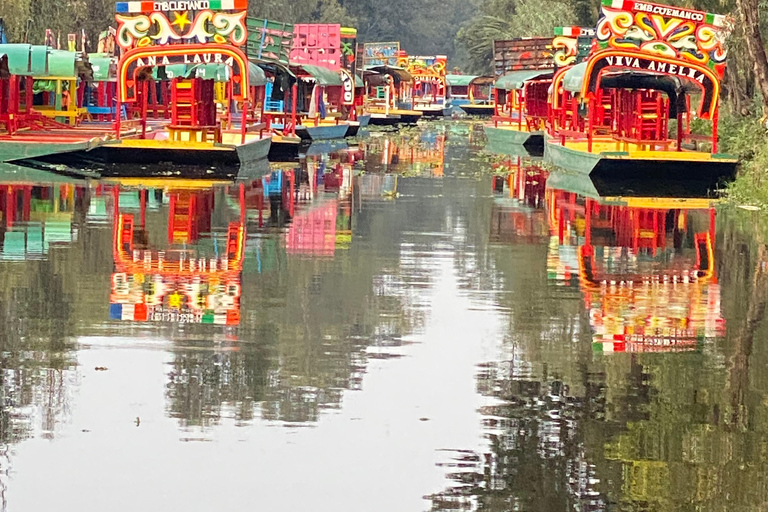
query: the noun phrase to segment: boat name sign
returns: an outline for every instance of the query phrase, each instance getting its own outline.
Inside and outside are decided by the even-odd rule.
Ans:
[[[694,68],[679,64],[669,63],[648,58],[644,58],[616,55],[618,56],[605,56],[608,66],[613,66],[634,68],[668,74],[677,75],[694,80],[703,84],[706,78],[705,74]]]
[[[634,8],[635,10],[674,18],[690,20],[696,22],[705,22],[705,13],[702,12],[689,10],[678,8],[640,2],[634,1]]]
[[[233,56],[226,56],[220,53],[196,53],[194,54],[188,54],[173,56],[148,56],[144,59],[139,57],[136,62],[137,67],[154,66],[165,66],[173,64],[224,64],[231,67],[235,65]]]
[[[661,57],[639,56],[628,53],[620,54],[615,50],[608,50],[596,54],[589,60],[585,78],[588,82],[583,85],[585,94],[588,92],[593,94],[597,92],[600,74],[610,68],[619,68],[632,71],[633,69],[666,75],[676,76],[699,84],[702,94],[699,116],[707,120],[714,112],[719,94],[719,84],[715,72],[703,66],[694,65]]]

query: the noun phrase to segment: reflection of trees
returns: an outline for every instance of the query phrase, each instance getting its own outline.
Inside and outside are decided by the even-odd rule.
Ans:
[[[598,464],[598,476],[603,480],[613,479],[614,485],[604,489],[611,501],[631,510],[756,510],[764,508],[768,495],[762,482],[768,463],[761,439],[766,436],[766,384],[761,372],[766,356],[764,345],[757,342],[767,334],[764,318],[768,280],[764,271],[764,235],[754,228],[758,223],[740,223],[741,214],[722,212],[718,215],[717,268],[722,293],[723,315],[727,321],[725,336],[703,346],[699,353],[671,354],[638,354],[631,357],[629,367],[625,358],[605,358],[607,381],[607,418],[622,428],[595,445],[596,453],[601,451],[605,461]]]
[[[58,423],[68,414],[69,396],[76,366],[74,337],[81,322],[98,322],[98,308],[94,308],[94,300],[105,293],[94,294],[105,266],[92,245],[106,230],[108,245],[111,238],[108,230],[93,229],[84,222],[88,204],[88,191],[78,187],[73,194],[71,224],[73,236],[71,242],[51,244],[44,253],[24,254],[28,259],[0,262],[0,397],[0,510],[5,510],[5,491],[10,461],[10,446],[35,435],[51,438]],[[18,220],[14,229],[23,231],[45,223],[48,219],[46,213],[53,211],[54,221],[60,210],[55,205],[46,210],[35,211],[35,221]],[[36,199],[37,187],[30,196]]]
[[[449,489],[431,497],[434,510],[565,510],[571,508],[579,510],[602,510],[606,503],[596,487],[595,467],[587,457],[588,434],[585,424],[591,418],[603,415],[602,385],[590,383],[584,396],[574,396],[569,385],[556,378],[545,376],[539,379],[529,378],[523,361],[512,361],[500,363],[488,363],[482,367],[478,376],[479,393],[499,400],[500,405],[483,407],[485,437],[489,440],[485,453],[458,451],[446,465],[451,468],[448,476],[454,483]]]

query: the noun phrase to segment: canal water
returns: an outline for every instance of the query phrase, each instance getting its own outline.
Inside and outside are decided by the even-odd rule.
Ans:
[[[0,168],[2,220],[0,231],[0,510],[133,511],[269,511],[758,510],[768,498],[763,476],[768,468],[768,390],[765,311],[768,288],[765,237],[753,212],[727,209],[702,198],[600,196],[578,177],[550,172],[534,157],[489,153],[479,124],[448,122],[372,134],[352,144],[314,146],[298,164],[274,164],[266,176],[215,183],[154,180],[97,182],[13,167]]]

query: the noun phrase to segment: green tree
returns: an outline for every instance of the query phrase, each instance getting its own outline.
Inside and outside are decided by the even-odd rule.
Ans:
[[[493,41],[526,36],[539,36],[553,34],[555,26],[566,26],[575,24],[577,18],[574,9],[574,2],[563,0],[485,0],[479,13],[458,31],[457,43],[465,48],[469,58],[465,67],[467,71],[479,74],[486,74],[492,72],[493,54]]]

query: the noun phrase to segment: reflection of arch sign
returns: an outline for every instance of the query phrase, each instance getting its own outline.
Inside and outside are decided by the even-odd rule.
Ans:
[[[225,64],[232,69],[233,100],[247,100],[248,88],[248,59],[242,51],[232,46],[213,44],[187,44],[136,48],[127,52],[121,57],[118,66],[119,97],[121,102],[132,102],[137,100],[136,83],[136,75],[138,70],[143,67],[165,66],[176,64],[186,64],[191,66],[199,64]]]
[[[625,70],[654,72],[670,76],[675,76],[697,85],[703,91],[699,116],[705,119],[710,119],[716,108],[720,90],[720,84],[713,70],[695,63],[683,61],[645,53],[609,49],[594,54],[587,62],[584,81],[582,85],[582,97],[586,97],[590,93],[594,94],[598,87],[600,74],[609,68],[620,68]]]
[[[354,105],[354,79],[350,72],[344,69],[341,69],[340,72],[342,84],[342,105]]]

